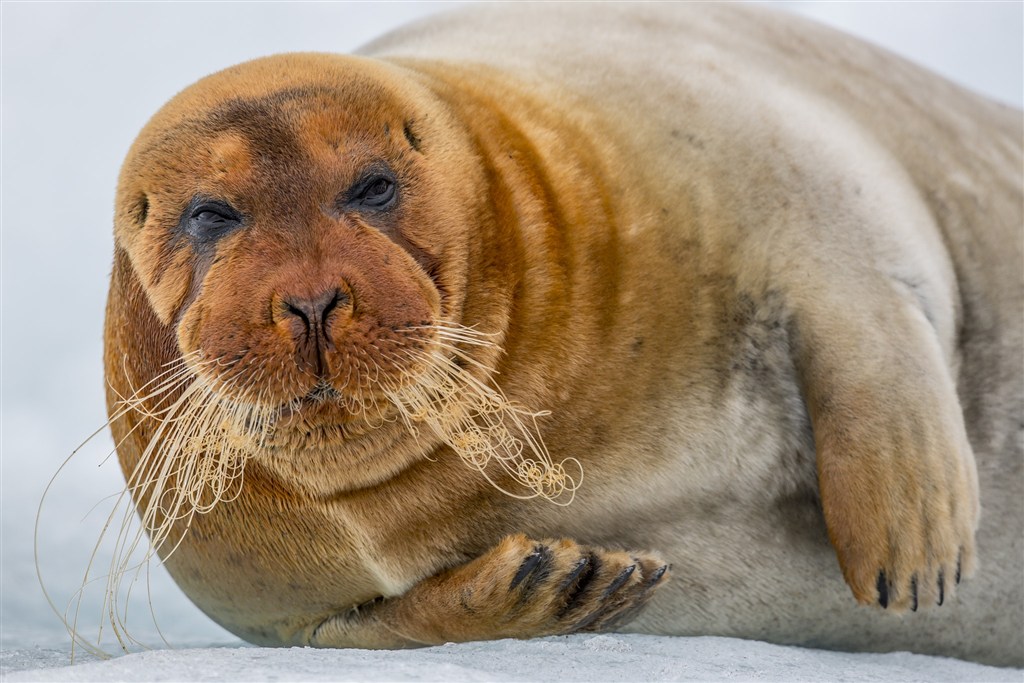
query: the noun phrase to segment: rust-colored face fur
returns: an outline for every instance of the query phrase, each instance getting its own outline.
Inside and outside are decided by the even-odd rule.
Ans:
[[[315,66],[323,57],[294,56],[283,66],[289,71],[286,83],[273,65],[252,64],[240,75],[231,70],[204,80],[168,104],[141,134],[122,171],[115,235],[157,318],[201,379],[226,398],[276,411],[271,444],[329,445],[340,442],[363,422],[386,419],[395,411],[382,396],[381,387],[397,388],[418,369],[410,353],[432,342],[430,326],[460,316],[471,198],[459,191],[468,184],[456,173],[435,171],[452,151],[452,135],[439,145],[431,142],[444,114],[405,107],[400,92],[387,90],[387,73],[364,79],[359,70],[383,70],[350,58],[351,67],[322,77]],[[148,381],[157,371],[148,367],[137,380]]]

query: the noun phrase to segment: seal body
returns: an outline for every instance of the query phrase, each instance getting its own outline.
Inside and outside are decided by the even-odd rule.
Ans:
[[[191,599],[222,626],[256,643],[383,647],[616,628],[654,634],[713,634],[840,649],[917,651],[1020,666],[1024,661],[1022,354],[1021,116],[842,34],[756,8],[675,5],[634,7],[478,7],[413,25],[370,44],[360,56],[286,55],[258,60],[212,75],[178,95],[148,124],[128,155],[119,185],[115,261],[105,334],[111,408],[178,361],[212,397],[205,425],[235,419],[246,468],[234,496],[179,526],[167,567]],[[570,506],[512,494],[530,493],[486,462],[476,471],[456,456],[467,429],[427,429],[396,407],[427,378],[441,388],[449,371],[529,409],[552,462],[579,462],[584,474]],[[192,443],[205,426],[171,439],[154,413],[133,412],[112,423],[128,477],[157,455],[154,442]],[[480,345],[436,332],[447,324],[490,336]],[[429,372],[417,348],[449,360]],[[215,459],[219,447],[202,442],[197,462]],[[141,508],[152,492],[134,491]]]

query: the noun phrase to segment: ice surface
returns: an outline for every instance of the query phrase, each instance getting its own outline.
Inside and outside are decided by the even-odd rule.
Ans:
[[[52,650],[19,650],[3,654],[4,681],[169,681],[192,680],[219,681],[511,681],[534,680],[576,681],[895,681],[1022,681],[1024,671],[989,667],[956,660],[903,653],[859,654],[819,651],[717,637],[681,638],[629,635],[582,635],[523,641],[506,640],[481,643],[453,644],[411,651],[317,650],[306,648],[277,649],[241,647],[148,651],[107,660],[49,669],[60,661]]]

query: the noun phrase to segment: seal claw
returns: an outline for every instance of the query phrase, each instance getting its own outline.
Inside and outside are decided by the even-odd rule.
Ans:
[[[509,590],[514,590],[530,578],[531,580],[526,583],[523,590],[528,590],[538,581],[542,578],[543,569],[546,564],[550,563],[551,555],[551,550],[545,546],[539,545],[534,548],[533,552],[524,559],[516,573],[513,577],[510,585]]]

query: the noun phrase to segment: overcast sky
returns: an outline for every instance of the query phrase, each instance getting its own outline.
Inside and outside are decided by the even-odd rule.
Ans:
[[[256,56],[294,50],[347,51],[412,18],[439,11],[454,3],[28,3],[2,2],[2,23],[2,148],[0,164],[0,343],[2,347],[2,451],[2,599],[0,625],[3,644],[45,642],[59,636],[57,620],[45,614],[31,565],[31,520],[46,480],[81,439],[105,421],[101,369],[101,323],[112,250],[110,232],[114,188],[119,164],[137,131],[164,100],[203,75]],[[785,6],[883,44],[978,91],[1019,107],[1022,99],[1022,3],[966,3],[804,3]],[[44,567],[63,600],[69,596],[99,527],[95,514],[80,522],[94,502],[120,487],[116,466],[97,471],[96,465],[111,443],[103,434],[76,461],[44,519]],[[157,581],[157,612],[188,625],[187,634],[216,633],[174,589]]]

